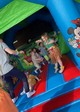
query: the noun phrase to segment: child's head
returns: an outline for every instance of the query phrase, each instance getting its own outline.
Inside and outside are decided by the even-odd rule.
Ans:
[[[36,52],[36,48],[33,48],[33,52],[37,53]]]
[[[40,41],[39,46],[41,46],[42,48],[43,44],[42,41],[41,43]]]
[[[41,35],[41,39],[44,41],[46,41],[49,37],[48,33],[45,33]]]
[[[36,53],[40,53],[40,50],[37,48],[33,48],[33,52]]]
[[[32,56],[35,52],[34,53],[34,49],[33,47],[30,51],[30,55]]]

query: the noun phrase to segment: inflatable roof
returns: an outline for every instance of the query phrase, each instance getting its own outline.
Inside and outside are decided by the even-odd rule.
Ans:
[[[11,0],[6,1],[8,0],[2,0],[6,2],[6,4],[3,3],[5,2],[0,1],[0,9],[1,7],[0,12],[0,21],[1,19],[0,24],[0,34],[7,30],[18,23],[31,15],[45,6],[37,4],[36,4],[22,0],[14,0],[13,1]],[[2,2],[2,6],[1,4]]]

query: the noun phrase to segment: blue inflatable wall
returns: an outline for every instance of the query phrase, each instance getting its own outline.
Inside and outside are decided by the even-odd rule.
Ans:
[[[12,1],[14,0],[0,0],[0,8],[2,8],[8,4]]]
[[[74,1],[74,2],[79,13],[80,13],[80,3]]]

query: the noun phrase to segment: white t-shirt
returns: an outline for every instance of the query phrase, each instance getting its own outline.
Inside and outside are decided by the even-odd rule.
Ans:
[[[9,58],[6,52],[5,51],[6,47],[7,49],[8,47],[4,42],[0,42],[0,76],[2,76],[9,72],[9,71],[13,69],[13,67],[10,63],[9,65]]]

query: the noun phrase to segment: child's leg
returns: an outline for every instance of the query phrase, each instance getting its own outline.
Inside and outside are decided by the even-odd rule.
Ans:
[[[44,64],[46,63],[42,62],[43,65],[46,65]]]
[[[38,69],[36,67],[35,72],[35,73],[39,73],[37,71]]]
[[[45,65],[44,60],[43,56],[42,58],[41,56],[41,62],[44,66]]]
[[[35,68],[36,66],[35,73],[39,73],[37,71],[39,70],[41,74],[42,71],[40,70],[41,66],[38,64],[36,64]]]
[[[42,73],[42,71],[43,70],[39,69],[40,73]]]
[[[62,73],[64,71],[64,67],[61,59],[59,57],[58,60],[57,60],[60,66],[60,69],[59,73]]]
[[[31,86],[29,83],[29,89],[31,93],[33,90],[32,84]]]
[[[39,70],[40,73],[42,73],[42,70],[40,68],[42,67],[37,67],[39,68],[36,68],[35,72],[38,73],[37,71]]]
[[[54,66],[55,70],[55,74],[58,70],[58,63],[55,63],[55,68]]]
[[[40,73],[42,73],[41,66],[39,65],[38,64],[37,69],[38,69]]]

